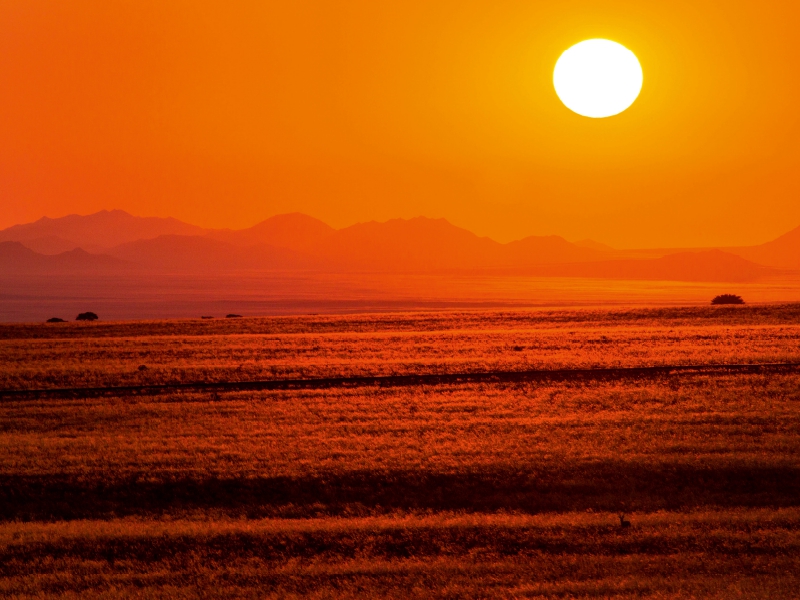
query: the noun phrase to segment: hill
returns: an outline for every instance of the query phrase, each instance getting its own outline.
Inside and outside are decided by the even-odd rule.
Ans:
[[[206,231],[198,226],[188,224],[173,218],[138,217],[121,210],[104,211],[88,215],[70,215],[55,219],[44,217],[32,223],[16,225],[0,231],[0,241],[14,241],[35,244],[45,253],[58,253],[47,251],[53,249],[63,251],[79,247],[85,250],[109,248],[124,243],[142,239],[148,239],[167,234],[180,235],[199,235]],[[51,246],[46,246],[48,239]]]
[[[453,225],[446,220],[419,217],[410,219],[394,219],[383,223],[375,222],[361,223],[335,232],[307,249],[320,263],[332,268],[357,270],[415,272],[432,272],[446,270],[464,270],[601,260],[609,257],[609,253],[587,248],[581,248],[557,236],[530,237],[506,244],[499,243],[487,237],[480,237],[467,230]]]
[[[570,242],[559,236],[533,236],[506,244],[507,262],[516,265],[543,264],[551,264],[598,261],[614,257],[616,253],[611,249],[600,249],[592,247],[581,246]]]
[[[55,236],[46,236],[42,237],[23,240],[21,242],[24,246],[38,253],[48,255],[54,255],[80,248],[88,252],[96,254],[102,253],[107,249],[103,246],[81,242],[71,241]]]
[[[309,252],[316,256],[326,267],[350,270],[402,271],[429,271],[496,264],[501,254],[502,245],[488,238],[481,238],[467,230],[456,227],[443,219],[431,219],[420,217],[412,219],[394,219],[383,223],[375,222],[360,223],[337,231],[309,248]]]
[[[134,265],[123,260],[106,255],[91,254],[81,249],[76,249],[54,255],[43,255],[27,248],[19,242],[0,242],[0,273],[13,273],[17,274],[40,273],[108,272],[129,271]]]
[[[241,246],[253,246],[262,244],[299,251],[323,240],[337,231],[333,228],[317,219],[301,213],[290,213],[274,216],[248,229],[238,230],[223,229],[219,230],[211,230],[206,234],[209,238]]]
[[[588,240],[572,243],[559,236],[532,236],[508,243],[500,243],[456,226],[444,219],[418,218],[360,223],[337,230],[319,220],[300,213],[279,214],[243,230],[208,230],[173,219],[134,216],[116,209],[86,216],[72,215],[58,219],[46,218],[0,231],[0,241],[13,241],[23,246],[5,246],[0,269],[4,272],[50,269],[83,270],[139,267],[167,272],[187,272],[255,270],[287,271],[310,270],[329,273],[398,273],[489,272],[560,277],[583,277],[617,279],[696,281],[752,281],[774,272],[766,267],[800,269],[800,227],[767,244],[743,248],[622,251]],[[41,255],[52,255],[52,260],[44,260]]]
[[[602,243],[589,239],[585,239],[573,243],[579,247],[605,251],[610,252],[616,252],[616,249],[612,247]]]
[[[299,269],[308,267],[308,260],[289,249],[262,244],[249,247],[242,247],[201,236],[164,235],[153,239],[136,241],[123,244],[109,250],[110,255],[147,268],[168,271],[190,272],[213,271],[233,271],[245,269],[265,270]]]
[[[800,268],[800,226],[770,242],[756,246],[735,248],[728,249],[729,251],[749,260],[774,267],[796,269]]]

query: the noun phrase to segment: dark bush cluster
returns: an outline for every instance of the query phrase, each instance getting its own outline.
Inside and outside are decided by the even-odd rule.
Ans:
[[[744,300],[739,295],[729,294],[723,294],[717,296],[712,300],[711,305],[723,305],[730,304],[740,305],[745,304]]]
[[[77,321],[95,321],[99,319],[98,315],[93,312],[85,312],[79,314],[76,318]]]

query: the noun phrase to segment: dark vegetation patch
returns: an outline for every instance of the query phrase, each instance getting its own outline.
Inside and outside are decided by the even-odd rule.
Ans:
[[[745,303],[741,296],[732,294],[724,294],[716,296],[714,299],[713,297],[711,304],[714,305],[744,305]]]
[[[490,512],[517,511],[528,513],[578,511],[629,511],[684,510],[707,506],[736,507],[787,507],[800,505],[800,467],[738,464],[702,465],[602,462],[595,462],[534,471],[501,469],[493,470],[466,469],[457,473],[391,470],[333,473],[312,477],[285,477],[197,480],[180,477],[155,482],[148,472],[111,481],[82,481],[61,477],[3,476],[0,480],[0,517],[4,520],[65,520],[136,515],[145,517],[204,512],[251,518],[277,516],[297,518],[360,514],[379,514],[401,510]]]
[[[220,523],[197,521],[140,522],[127,520],[107,527],[90,520],[65,529],[61,523],[45,530],[16,523],[13,542],[0,548],[0,574],[8,594],[51,596],[76,593],[84,597],[196,597],[208,589],[209,596],[230,598],[341,597],[395,598],[458,598],[523,597],[551,598],[708,597],[786,598],[795,596],[800,539],[796,510],[776,513],[719,510],[685,515],[666,513],[641,518],[633,528],[623,530],[610,524],[613,514],[572,514],[568,517],[544,520],[513,515],[432,518],[404,515],[380,519],[322,519],[311,522],[233,521]]]
[[[164,561],[165,557],[193,557],[216,562],[253,557],[269,562],[279,563],[294,559],[371,557],[384,559],[467,555],[476,551],[496,557],[543,554],[562,555],[598,554],[607,556],[658,555],[702,552],[712,554],[734,556],[745,554],[767,558],[787,555],[800,550],[799,538],[786,539],[786,533],[797,529],[794,521],[767,525],[751,533],[746,526],[691,523],[681,532],[663,531],[664,523],[640,527],[636,530],[623,531],[611,522],[606,524],[537,526],[524,523],[517,525],[512,517],[508,524],[495,520],[470,523],[407,523],[346,526],[346,521],[341,528],[275,528],[260,532],[258,527],[225,533],[214,532],[193,534],[162,535],[157,544],[150,538],[136,534],[134,525],[126,536],[89,535],[27,545],[8,546],[0,550],[0,574],[8,576],[15,561],[30,562],[46,557],[57,559],[68,557],[84,560],[155,562]],[[706,538],[703,534],[717,533]]]
[[[170,393],[190,391],[261,391],[357,388],[416,387],[483,383],[496,384],[539,382],[567,382],[614,381],[656,379],[674,379],[681,376],[744,374],[788,374],[800,371],[800,363],[667,365],[644,367],[577,369],[544,369],[540,370],[408,375],[365,377],[282,379],[258,381],[208,382],[186,382],[161,385],[26,389],[17,390],[0,389],[0,400],[48,398],[90,398],[116,396],[162,395]],[[137,370],[141,372],[149,370],[146,365],[138,365]]]

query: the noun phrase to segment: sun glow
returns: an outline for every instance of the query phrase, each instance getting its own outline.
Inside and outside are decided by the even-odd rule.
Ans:
[[[592,39],[578,43],[564,52],[556,63],[553,78],[556,93],[563,103],[572,111],[580,115],[593,118],[603,118],[616,115],[628,109],[638,97],[643,84],[643,71],[637,58],[630,50],[613,41],[601,39]]]

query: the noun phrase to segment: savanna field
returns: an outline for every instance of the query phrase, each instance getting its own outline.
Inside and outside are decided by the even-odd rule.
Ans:
[[[12,598],[794,598],[800,591],[800,304],[733,307],[459,312],[166,321],[0,325],[0,596]],[[249,390],[227,383],[263,382]]]

